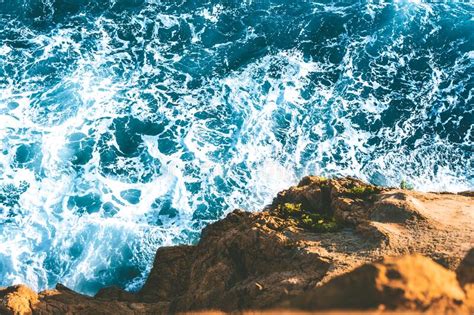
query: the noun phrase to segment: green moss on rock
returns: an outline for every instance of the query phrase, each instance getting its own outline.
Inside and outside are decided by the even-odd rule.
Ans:
[[[367,186],[369,185],[365,186],[355,186],[349,189],[348,192],[350,194],[354,196],[365,197],[374,194],[378,193],[381,191],[379,189],[373,186]]]
[[[287,203],[283,203],[285,204],[279,206],[279,212],[286,218],[300,216],[302,211],[301,209],[302,205],[301,204]]]
[[[306,229],[316,232],[333,232],[338,230],[342,227],[336,220],[334,216],[326,213],[328,211],[322,211],[315,209],[303,209],[302,204],[298,203],[285,203],[277,206],[276,212],[277,210],[278,215],[288,220],[292,220],[295,224]]]
[[[325,216],[318,214],[310,214],[304,213],[301,218],[301,222],[304,227],[317,232],[334,232],[340,229],[340,225],[337,222],[334,216]]]

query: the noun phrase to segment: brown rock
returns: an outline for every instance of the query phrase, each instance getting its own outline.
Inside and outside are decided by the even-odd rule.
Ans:
[[[100,290],[97,293],[94,297],[98,299],[108,300],[113,301],[133,301],[137,300],[135,294],[125,291],[118,287],[113,286],[111,287],[107,287]]]
[[[143,314],[165,314],[169,306],[165,303],[152,303],[130,302],[111,300],[98,299],[82,295],[75,292],[62,285],[57,285],[56,289],[44,291],[39,293],[39,302],[33,308],[34,314],[43,315],[58,314],[56,315],[69,314],[97,314],[110,315]]]
[[[465,294],[456,279],[455,273],[446,269],[423,256],[415,254],[396,258],[386,258],[378,263],[367,264],[348,273],[335,278],[323,286],[302,295],[294,299],[291,305],[296,308],[300,308],[312,310],[329,309],[378,309],[376,308],[417,311],[448,312],[468,312],[462,305],[465,300]]]
[[[261,216],[238,211],[229,214],[226,219],[211,225],[204,230],[201,242],[197,245],[188,259],[189,264],[174,264],[179,270],[171,273],[178,276],[189,272],[189,283],[185,292],[172,302],[171,310],[178,311],[201,309],[221,309],[227,311],[238,309],[270,307],[283,298],[290,296],[302,291],[304,287],[318,280],[325,273],[329,266],[328,262],[317,255],[298,250],[288,239],[284,234],[275,230],[281,228],[281,220],[276,219],[267,214]],[[138,295],[143,296],[151,296],[156,286],[149,284]],[[267,223],[264,227],[256,227],[256,218]],[[180,269],[178,265],[191,267]],[[157,267],[162,263],[157,259]],[[304,274],[300,270],[305,270]]]
[[[176,297],[183,295],[189,282],[189,276],[191,264],[192,262],[190,258],[195,248],[192,246],[177,246],[175,247],[163,247],[158,249],[155,259],[154,265],[148,278],[141,291],[140,296],[143,301],[170,301]]]
[[[0,290],[0,299],[2,303],[0,303],[0,308],[1,314],[6,314],[25,315],[32,314],[33,309],[39,301],[37,293],[33,291],[29,288],[23,285],[18,285]]]

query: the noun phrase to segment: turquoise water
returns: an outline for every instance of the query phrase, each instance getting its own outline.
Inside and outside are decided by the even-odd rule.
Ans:
[[[143,284],[158,246],[196,242],[202,227],[235,208],[260,209],[278,192],[309,172],[329,176],[352,175],[379,185],[398,186],[403,179],[423,191],[460,191],[474,188],[473,128],[474,6],[468,2],[382,1],[287,1],[97,0],[0,0],[0,207],[0,286],[24,282],[38,290],[54,286],[59,281],[80,292],[94,294],[101,286],[116,285],[135,291]]]

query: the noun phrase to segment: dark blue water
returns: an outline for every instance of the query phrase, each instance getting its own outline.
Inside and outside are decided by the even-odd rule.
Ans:
[[[59,282],[90,295],[102,287],[115,284],[132,291],[138,289],[149,271],[157,246],[196,242],[202,227],[236,207],[254,210],[269,202],[277,191],[295,183],[302,174],[351,175],[381,185],[397,186],[403,179],[421,190],[450,191],[474,189],[473,128],[474,5],[464,2],[435,3],[420,1],[332,1],[245,0],[237,1],[137,0],[0,0],[0,286],[21,282],[42,290]]]

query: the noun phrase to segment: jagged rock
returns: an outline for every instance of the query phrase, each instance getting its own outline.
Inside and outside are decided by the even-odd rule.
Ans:
[[[4,289],[0,289],[0,313],[4,314],[27,315],[32,314],[34,308],[39,302],[37,293],[32,290],[24,285],[16,285]]]
[[[194,310],[215,309],[230,311],[246,309],[268,309],[322,289],[328,297],[325,302],[336,301],[336,297],[346,296],[345,304],[334,303],[325,307],[376,307],[378,302],[388,308],[403,308],[421,310],[439,309],[448,311],[458,307],[459,311],[474,309],[474,285],[472,281],[472,258],[467,258],[460,264],[467,251],[474,247],[474,198],[470,195],[423,193],[413,191],[375,187],[352,178],[330,179],[309,176],[302,179],[298,185],[280,193],[264,211],[252,213],[236,210],[203,230],[200,242],[194,246],[177,246],[158,249],[151,273],[143,288],[135,294],[125,292],[118,288],[103,288],[94,298],[78,294],[60,285],[55,289],[36,294],[24,287],[11,287],[0,291],[0,311],[14,313],[33,311],[38,314],[160,314]],[[418,253],[434,260],[450,270],[456,270],[463,287],[457,286],[453,274],[427,259],[416,256],[373,264],[386,256],[397,256]],[[349,288],[334,293],[331,287],[338,288],[337,283],[352,280],[359,283],[360,293]],[[389,277],[399,274],[405,282]],[[384,278],[378,274],[383,270],[390,276]],[[422,281],[416,277],[423,274],[428,277]],[[446,284],[445,288],[440,287],[441,278]],[[408,262],[414,263],[409,272]],[[366,295],[362,300],[361,291]],[[423,299],[418,294],[426,294]]]
[[[191,309],[221,309],[227,311],[250,308],[268,308],[283,298],[302,291],[304,287],[318,280],[329,269],[329,262],[317,255],[298,250],[282,233],[275,230],[283,228],[284,221],[270,215],[258,216],[238,210],[230,214],[227,219],[208,226],[203,232],[202,239],[189,256],[180,256],[170,264],[164,259],[157,259],[154,270],[165,270],[176,277],[168,280],[177,283],[181,276],[189,279],[181,296],[177,295],[171,305],[171,311],[183,311]],[[158,275],[158,286],[151,285],[149,280],[138,295],[148,297],[161,288]],[[170,273],[170,265],[174,268]],[[271,225],[274,229],[267,228]]]

